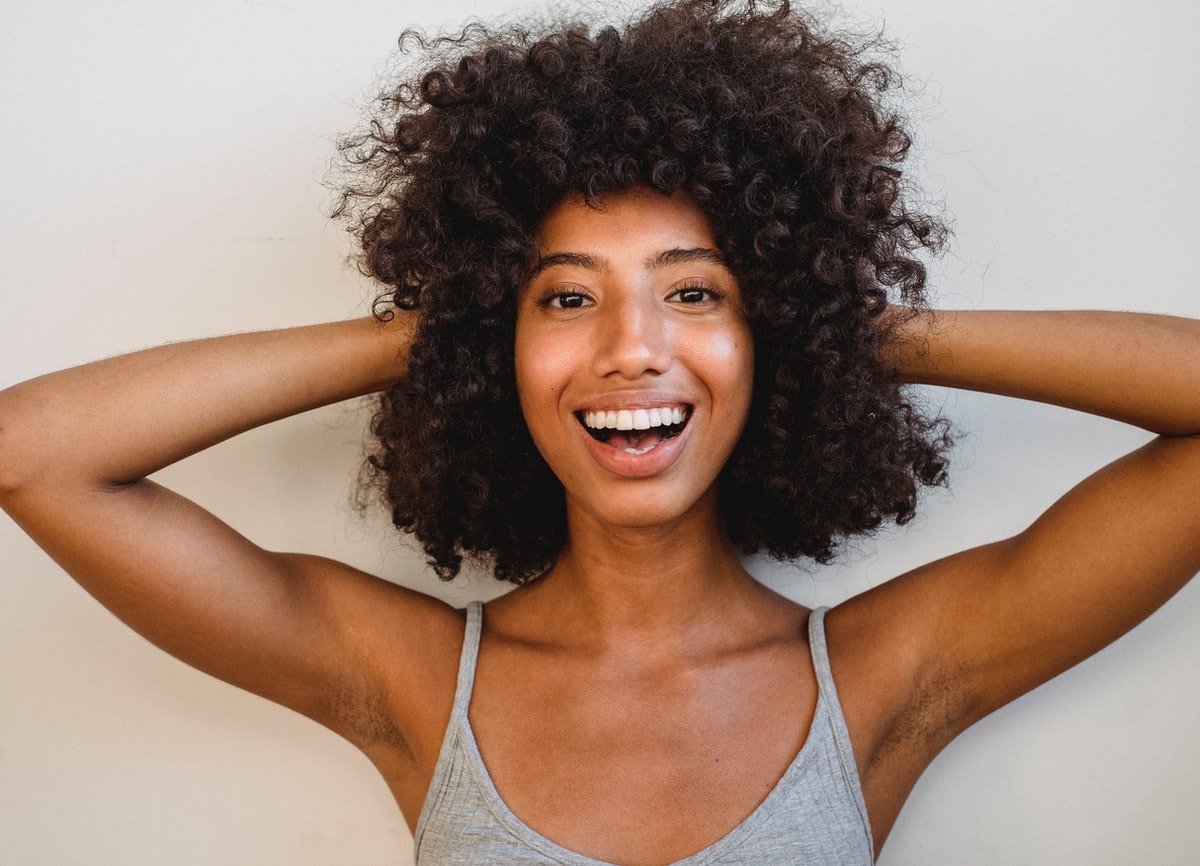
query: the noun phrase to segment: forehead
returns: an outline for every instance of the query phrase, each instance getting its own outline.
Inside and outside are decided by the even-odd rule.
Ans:
[[[586,252],[613,246],[653,248],[658,249],[716,247],[711,226],[707,218],[691,197],[681,192],[667,196],[652,190],[638,188],[606,195],[596,205],[589,205],[580,194],[571,194],[548,212],[539,225],[536,236],[542,255],[564,251]]]

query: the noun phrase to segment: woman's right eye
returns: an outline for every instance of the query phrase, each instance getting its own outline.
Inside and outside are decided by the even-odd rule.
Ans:
[[[545,297],[543,304],[563,309],[577,309],[589,306],[592,302],[587,296],[580,292],[559,291],[552,293]]]

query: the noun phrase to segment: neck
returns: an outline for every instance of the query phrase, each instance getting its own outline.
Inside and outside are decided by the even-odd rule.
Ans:
[[[568,543],[551,572],[529,588],[546,606],[541,608],[575,635],[587,635],[602,645],[630,647],[697,636],[731,620],[730,614],[749,603],[760,601],[764,590],[745,572],[721,523],[713,494],[670,524],[647,527],[618,527],[605,524],[570,509]]]

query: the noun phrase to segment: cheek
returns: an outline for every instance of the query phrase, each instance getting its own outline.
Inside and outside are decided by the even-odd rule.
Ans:
[[[562,346],[546,339],[545,335],[532,328],[522,328],[519,322],[515,337],[514,356],[514,372],[519,402],[528,427],[537,441],[539,424],[547,418],[547,413],[556,414],[558,397],[563,387],[563,375],[569,365]]]
[[[748,327],[744,325],[725,329],[708,340],[697,344],[702,347],[704,368],[712,371],[713,379],[710,385],[715,394],[723,396],[721,413],[727,423],[734,427],[738,436],[747,417],[752,396],[754,371],[754,356],[753,339]]]

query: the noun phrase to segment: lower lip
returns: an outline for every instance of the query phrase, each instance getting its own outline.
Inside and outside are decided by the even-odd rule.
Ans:
[[[641,454],[631,454],[594,439],[580,423],[579,430],[592,457],[602,468],[615,475],[627,478],[647,478],[658,474],[669,468],[677,459],[689,434],[691,428],[690,421],[678,435],[664,441],[649,451]]]

